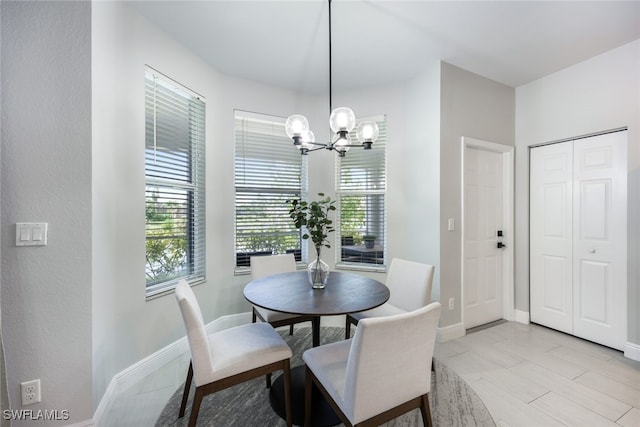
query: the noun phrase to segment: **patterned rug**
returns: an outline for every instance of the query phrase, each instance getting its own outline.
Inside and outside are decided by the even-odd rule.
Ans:
[[[286,426],[285,421],[275,414],[269,403],[269,391],[265,386],[264,376],[208,396],[204,398],[200,410],[197,425],[223,427],[237,426],[248,427],[273,427]],[[486,408],[472,389],[453,372],[437,360],[434,360],[435,372],[432,376],[432,388],[429,396],[433,425],[439,427],[496,426]],[[178,415],[184,383],[176,391],[163,410],[157,421],[156,426],[171,426],[180,427],[187,426],[194,392],[192,387],[184,418],[178,419]],[[288,335],[288,328],[279,332],[293,350],[292,367],[303,365],[301,357],[304,350],[311,348],[311,328],[297,326],[293,336]],[[422,426],[421,416],[417,409],[383,425],[389,427],[407,427]],[[321,344],[339,341],[344,338],[344,328],[324,327],[321,330]]]

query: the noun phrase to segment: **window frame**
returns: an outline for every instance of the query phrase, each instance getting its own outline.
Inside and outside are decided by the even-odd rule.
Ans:
[[[206,144],[206,99],[173,79],[147,65],[145,69],[145,288],[146,299],[150,299],[172,292],[179,280],[186,279],[191,285],[202,283],[206,280]],[[161,226],[148,217],[147,208],[165,211],[174,210],[173,216],[183,223],[184,230],[170,237],[185,240],[184,266],[174,275],[168,275],[154,282],[149,281],[148,246],[150,235]],[[166,202],[158,203],[158,194],[166,194]],[[181,226],[172,224],[171,231],[179,230]],[[162,116],[170,117],[163,121]]]
[[[302,238],[302,231],[295,228],[289,215],[285,199],[294,198],[306,199],[308,192],[308,156],[303,156],[295,148],[285,131],[285,117],[236,109],[234,113],[234,235],[233,243],[234,275],[250,274],[249,258],[253,255],[266,255],[278,253],[278,248],[260,248],[254,252],[248,251],[240,252],[239,233],[239,199],[243,194],[248,200],[252,197],[259,199],[261,194],[270,195],[276,199],[282,195],[282,205],[271,203],[273,213],[283,208],[277,220],[270,222],[282,230],[280,233],[273,231],[264,235],[296,235],[298,247],[288,249],[294,252],[298,266],[307,265],[307,241]],[[279,163],[283,166],[295,159],[299,163],[298,188],[289,187],[285,184],[292,181],[281,182],[277,185],[261,185],[261,183],[275,182],[269,171],[275,169],[265,169],[261,180],[256,178],[255,174],[260,174],[260,168],[246,164],[247,156],[256,156],[263,155],[266,162]],[[283,176],[293,176],[298,173],[294,169],[282,171]],[[262,148],[256,144],[256,139],[265,144]],[[250,128],[239,128],[241,122]],[[258,132],[263,132],[264,137],[257,137]],[[272,135],[265,133],[270,126]],[[242,254],[246,254],[246,259],[240,259]],[[265,199],[269,204],[269,196]],[[251,231],[247,226],[247,234]],[[251,153],[247,154],[249,148]]]
[[[356,127],[350,134],[351,139],[356,141],[355,130],[360,122],[373,120],[379,125],[380,133],[378,140],[373,143],[372,149],[383,149],[382,160],[383,188],[377,190],[343,189],[341,179],[343,162],[349,162],[349,156],[353,156],[356,150],[363,150],[356,155],[366,156],[371,151],[358,148],[351,148],[343,158],[336,156],[336,164],[335,191],[337,203],[336,220],[335,262],[336,269],[368,271],[378,271],[383,272],[387,270],[388,262],[388,241],[387,224],[388,220],[387,207],[387,191],[388,187],[387,176],[387,154],[388,132],[386,115],[379,115],[357,119]],[[381,263],[365,262],[351,262],[343,260],[343,237],[349,237],[343,235],[343,225],[341,219],[343,211],[343,196],[360,196],[377,195],[382,196],[383,207],[379,212],[381,216],[381,228],[383,235],[383,241],[379,243],[382,247],[383,257]]]

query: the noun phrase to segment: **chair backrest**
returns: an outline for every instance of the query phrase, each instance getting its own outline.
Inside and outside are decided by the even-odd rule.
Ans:
[[[431,302],[431,296],[433,279],[435,267],[431,265],[394,258],[391,263],[386,282],[387,287],[390,289],[390,294],[389,303],[406,311],[412,311],[425,306]]]
[[[344,401],[345,415],[355,424],[429,392],[431,384],[431,365],[441,308],[438,301],[414,311],[386,317],[370,318],[361,319],[351,345],[345,376]]]
[[[199,305],[190,285],[184,279],[179,281],[175,289],[175,295],[183,317],[187,334],[191,355],[195,384],[199,386],[207,382],[206,378],[210,378],[213,371],[212,356],[202,315]]]
[[[293,252],[288,254],[264,256],[259,256],[251,257],[251,274],[253,279],[257,279],[274,274],[296,271],[296,264]]]

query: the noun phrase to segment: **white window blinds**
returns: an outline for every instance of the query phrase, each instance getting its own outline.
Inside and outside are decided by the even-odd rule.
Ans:
[[[205,274],[205,100],[179,84],[147,66],[145,77],[145,119],[146,123],[145,154],[146,286],[148,296],[158,294],[174,287],[178,279],[185,278],[191,282],[204,280]]]
[[[301,197],[306,193],[306,160],[292,144],[285,131],[283,118],[239,111],[235,112],[235,241],[236,267],[249,267],[250,256],[292,252],[296,255],[296,261],[301,261],[301,244],[300,231],[296,229],[288,213],[289,208],[285,200]]]
[[[367,267],[385,264],[386,234],[386,154],[387,132],[385,116],[373,118],[379,126],[379,137],[370,150],[352,148],[345,156],[337,160],[336,172],[337,196],[339,203],[339,221],[337,245],[339,249],[338,264]],[[356,140],[353,132],[352,139]]]

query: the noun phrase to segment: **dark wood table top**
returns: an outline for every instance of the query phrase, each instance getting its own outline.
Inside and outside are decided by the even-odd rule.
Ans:
[[[307,271],[298,271],[273,275],[251,281],[244,287],[244,296],[248,301],[257,306],[271,310],[293,314],[321,316],[330,315],[339,315],[367,310],[381,305],[389,299],[390,293],[388,288],[377,280],[361,275],[352,273],[331,271],[325,289],[313,289],[308,280]]]

